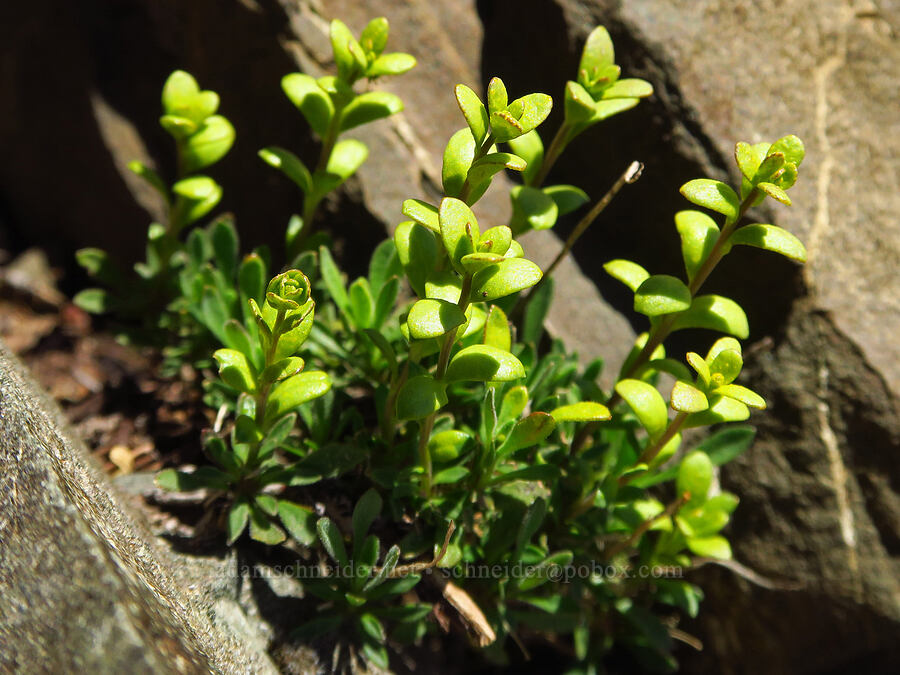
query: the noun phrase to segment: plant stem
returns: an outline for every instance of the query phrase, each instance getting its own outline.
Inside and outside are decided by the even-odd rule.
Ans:
[[[393,379],[385,403],[385,409],[381,419],[381,432],[382,438],[388,445],[392,445],[396,428],[395,413],[396,400],[401,388],[408,378],[409,370],[409,360],[407,360],[402,371],[399,376]]]
[[[575,244],[588,228],[605,209],[621,189],[627,184],[632,184],[639,179],[643,170],[644,165],[634,160],[604,195],[578,223],[568,237],[563,247],[552,262],[547,268],[540,280],[531,288],[526,296],[519,298],[515,307],[511,313],[512,321],[517,322],[523,312],[528,300],[539,290],[546,279],[550,277],[561,262],[571,251]]]
[[[477,149],[473,157],[470,167],[489,152],[495,141],[493,134],[489,134],[485,139],[481,146]],[[467,204],[472,187],[470,183],[467,175],[466,179],[462,187],[458,198]]]
[[[272,329],[272,339],[264,354],[263,370],[274,362],[277,345],[281,335],[281,329],[286,313],[285,309],[279,309]],[[255,421],[260,430],[263,426],[265,421],[265,411],[269,394],[271,389],[271,383],[267,383],[259,387],[256,399]],[[256,461],[260,443],[253,443],[248,454],[247,465],[253,467]]]
[[[427,444],[437,416],[437,412],[432,412],[421,425],[418,449],[420,460],[425,471],[425,477],[422,490],[425,497],[430,497],[432,485],[432,466],[430,454],[427,448]],[[443,341],[435,374],[435,380],[441,381],[446,373],[453,344],[455,343],[458,327],[454,327],[444,335]],[[467,273],[463,280],[458,306],[463,313],[468,309],[472,280],[472,275]]]
[[[628,538],[617,543],[605,552],[604,559],[608,561],[623,552],[633,547],[640,537],[644,534],[657,522],[667,517],[672,517],[687,500],[685,495],[681,495],[678,499],[669,504],[664,511],[642,522]]]
[[[535,175],[532,181],[527,181],[526,184],[533,187],[538,187],[542,184],[550,170],[561,154],[570,139],[567,138],[572,128],[564,122],[560,127],[553,139],[549,148],[546,153],[539,172]]]
[[[678,432],[688,416],[687,412],[679,412],[673,420],[669,424],[663,434],[654,442],[649,444],[648,446],[640,456],[637,463],[650,464],[665,446]],[[628,482],[627,478],[624,482],[620,481],[623,484]]]
[[[422,486],[422,494],[426,499],[431,497],[432,487],[432,478],[433,474],[431,457],[427,446],[436,418],[436,413],[432,413],[420,424],[420,434],[418,446],[418,451],[419,459],[424,471]]]
[[[324,138],[315,170],[313,182],[313,191],[315,191],[315,175],[325,173],[339,135],[344,105],[335,105],[335,109]],[[294,240],[288,253],[288,257],[291,261],[303,250],[303,246],[313,231],[313,225],[318,207],[321,202],[321,196],[313,198],[307,193],[304,198],[302,218],[303,222],[303,227]]]

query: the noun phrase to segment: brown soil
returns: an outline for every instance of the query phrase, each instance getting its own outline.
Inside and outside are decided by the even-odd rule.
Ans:
[[[79,436],[84,439],[92,452],[110,474],[157,470],[163,467],[195,462],[201,457],[200,432],[211,425],[210,413],[202,402],[201,375],[189,367],[183,368],[176,379],[163,379],[157,375],[158,354],[122,344],[90,315],[74,305],[55,288],[54,274],[39,251],[29,250],[0,268],[0,337],[26,364],[40,383],[60,405]]]

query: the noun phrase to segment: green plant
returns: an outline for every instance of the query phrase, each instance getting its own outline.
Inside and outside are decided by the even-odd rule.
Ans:
[[[400,565],[401,551],[395,544],[384,554],[381,566],[377,564],[381,555],[381,542],[376,535],[367,533],[383,508],[383,501],[375,490],[370,489],[359,498],[352,515],[353,533],[351,555],[347,552],[343,536],[337,526],[331,519],[324,517],[317,522],[316,529],[321,544],[337,567],[333,575],[307,582],[305,588],[330,605],[323,614],[301,626],[295,633],[296,637],[307,639],[338,630],[347,623],[351,623],[361,643],[364,657],[381,668],[389,668],[384,620],[399,625],[392,638],[412,643],[424,634],[424,621],[433,607],[426,603],[408,603],[385,607],[383,600],[399,600],[421,580],[421,573],[438,565],[446,552],[447,542],[453,531],[452,523],[447,533],[444,546],[431,562]]]
[[[235,420],[228,442],[220,436],[209,436],[205,445],[208,455],[217,467],[203,467],[189,474],[171,469],[159,473],[157,480],[160,486],[172,490],[188,490],[203,487],[227,493],[230,504],[226,519],[229,544],[234,542],[249,525],[252,538],[270,544],[282,543],[286,534],[274,521],[279,519],[293,538],[309,545],[311,510],[285,499],[279,499],[265,490],[274,486],[301,482],[309,476],[310,462],[281,462],[273,455],[277,449],[294,450],[287,439],[295,427],[298,407],[327,393],[331,387],[330,377],[322,371],[306,371],[304,359],[296,355],[312,329],[315,304],[311,298],[309,281],[300,271],[292,270],[280,274],[269,282],[262,302],[259,291],[246,299],[255,320],[253,334],[241,323],[232,319],[223,325],[228,341],[237,348],[220,348],[214,353],[222,383],[238,394]]]
[[[220,98],[215,91],[201,90],[191,74],[178,70],[170,75],[163,88],[160,124],[175,142],[177,168],[175,181],[171,186],[153,169],[138,161],[131,162],[128,167],[160,194],[166,206],[166,222],[150,224],[147,237],[146,260],[135,265],[136,278],[127,277],[102,250],[93,248],[83,249],[77,252],[78,263],[93,277],[108,287],[87,289],[75,296],[75,303],[90,312],[99,313],[112,311],[123,317],[130,318],[157,314],[159,318],[155,325],[145,326],[152,331],[178,330],[171,312],[161,312],[177,295],[177,269],[183,263],[184,250],[179,238],[182,231],[207,215],[221,200],[223,190],[213,179],[197,172],[216,163],[228,153],[235,139],[235,131],[228,119],[217,113]]]
[[[313,229],[316,212],[323,198],[354,174],[368,157],[368,148],[361,141],[354,139],[338,140],[341,134],[358,126],[393,115],[404,108],[400,98],[388,92],[368,89],[360,94],[354,90],[354,84],[364,78],[371,84],[380,77],[403,74],[417,65],[414,57],[404,53],[384,53],[389,31],[388,19],[380,17],[369,22],[357,40],[343,22],[333,19],[330,28],[331,43],[338,74],[317,79],[303,73],[291,73],[282,79],[282,89],[321,140],[321,152],[312,172],[297,155],[281,147],[273,146],[260,150],[259,155],[268,164],[280,170],[298,186],[304,195],[302,216],[293,219],[286,233],[287,256],[291,261],[303,250]]]
[[[158,482],[171,490],[204,486],[226,496],[228,542],[236,542],[248,524],[250,537],[274,545],[289,536],[339,568],[306,584],[326,612],[298,629],[305,638],[351,625],[368,661],[386,666],[386,624],[395,640],[415,640],[433,626],[420,584],[427,569],[464,622],[478,631],[487,657],[502,662],[507,637],[521,645],[547,635],[570,648],[572,672],[598,672],[612,647],[627,648],[644,667],[666,672],[675,667],[668,617],[676,609],[693,617],[703,593],[677,573],[691,568],[695,556],[730,559],[731,547],[722,533],[739,499],[713,489],[714,469],[748,449],[754,435],[750,427],[725,427],[695,444],[681,434],[686,429],[746,420],[765,401],[736,381],[744,364],[739,341],[749,335],[747,318],[737,301],[699,292],[709,275],[735,245],[757,246],[803,262],[807,252],[793,235],[771,224],[742,223],[749,209],[769,197],[786,204],[805,152],[797,137],[735,148],[742,183],[738,191],[719,181],[694,179],[680,189],[690,203],[723,216],[722,226],[703,210],[684,210],[675,215],[686,278],[651,273],[632,261],[610,260],[604,268],[634,292],[634,309],[649,319],[609,393],[600,388],[601,359],[583,368],[559,340],[545,340],[544,321],[553,299],[553,269],[621,188],[641,175],[636,163],[581,216],[558,259],[543,273],[515,238],[528,230],[548,228],[593,200],[571,185],[541,186],[568,144],[593,124],[634,106],[653,91],[643,80],[620,79],[608,33],[600,27],[588,37],[576,80],[566,84],[564,120],[545,154],[538,130],[553,106],[549,96],[535,92],[510,101],[504,84],[496,77],[487,86],[486,105],[472,89],[459,84],[455,96],[467,125],[451,136],[443,155],[443,197],[436,205],[414,197],[401,204],[406,220],[374,251],[367,275],[346,281],[323,238],[308,239],[320,198],[358,168],[362,155],[337,137],[344,128],[394,113],[400,103],[382,92],[353,93],[353,82],[411,68],[412,57],[383,54],[387,23],[375,19],[357,42],[340,21],[331,25],[338,77],[318,79],[293,73],[283,87],[324,142],[318,168],[312,173],[289,152],[269,147],[261,156],[297,182],[304,194],[304,215],[289,228],[287,241],[293,268],[270,280],[266,250],[239,259],[237,232],[228,219],[190,232],[179,277],[183,313],[218,342],[219,381],[209,383],[210,401],[232,413],[228,437],[210,433],[205,449],[216,466],[161,473]],[[293,497],[297,488],[327,478],[355,498],[351,554],[333,517],[320,518]],[[481,225],[472,209],[501,171],[517,172],[524,181],[511,189],[512,217],[508,225]],[[671,332],[699,327],[728,335],[715,340],[704,358],[692,350],[683,361],[666,354],[664,342]],[[481,565],[496,570],[483,579],[468,573]]]

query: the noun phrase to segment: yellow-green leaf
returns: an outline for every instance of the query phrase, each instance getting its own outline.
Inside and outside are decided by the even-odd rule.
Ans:
[[[723,214],[730,222],[734,222],[738,217],[740,209],[740,199],[731,187],[720,181],[708,179],[695,179],[683,185],[680,190],[681,194],[693,203]]]
[[[486,382],[491,381],[510,381],[525,377],[525,372],[522,363],[510,353],[487,345],[474,345],[462,349],[452,358],[445,374],[445,379],[449,382],[467,380]]]
[[[633,291],[637,291],[641,284],[651,276],[648,271],[636,263],[627,260],[619,259],[608,261],[603,267],[605,271],[617,280],[623,283]]]
[[[554,409],[550,413],[557,423],[568,422],[596,422],[610,420],[611,414],[607,407],[599,403],[588,401],[583,401],[577,403],[561,406]]]
[[[689,383],[682,381],[677,381],[674,386],[671,396],[670,404],[673,409],[679,412],[693,413],[702,411],[707,409],[709,405],[707,398],[704,393]]]
[[[632,379],[623,379],[616,384],[615,390],[629,406],[635,414],[652,439],[660,437],[664,432],[668,424],[667,404],[655,387],[643,381]]]

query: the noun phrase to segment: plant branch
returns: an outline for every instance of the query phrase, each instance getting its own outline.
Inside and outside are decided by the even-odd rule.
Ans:
[[[733,221],[726,220],[709,255],[696,273],[689,286],[692,299],[724,255],[724,249],[731,235],[758,195],[758,191],[754,188],[741,203],[739,212]],[[646,343],[636,358],[620,376],[619,380],[630,378],[643,367],[669,334],[674,326],[679,314],[667,314],[651,332]],[[582,428],[573,446],[580,450],[597,427],[597,423],[591,423]],[[620,403],[622,398],[614,391],[606,405],[611,409]]]
[[[422,562],[412,563],[395,567],[387,577],[393,578],[421,572],[434,567],[438,566],[445,556],[452,536],[456,528],[454,521],[452,520],[448,523],[448,528],[441,548],[437,555],[429,562]]]
[[[552,141],[545,155],[540,169],[532,181],[525,184],[534,187],[539,187],[543,182],[551,169],[561,154],[570,139],[567,138],[572,128],[564,122],[559,128]]]
[[[624,540],[620,541],[605,552],[604,558],[608,561],[612,559],[616,556],[632,548],[637,541],[656,523],[661,520],[668,517],[672,517],[687,500],[687,495],[681,495],[679,498],[672,502],[661,512],[655,516],[644,521]]]
[[[647,447],[638,459],[637,464],[650,464],[657,456],[662,449],[677,434],[687,417],[688,413],[684,412],[679,412],[674,419],[670,422],[665,431],[658,439]],[[629,477],[624,476],[624,481],[620,478],[620,484],[628,483]]]
[[[430,454],[426,446],[435,422],[437,412],[432,412],[421,425],[418,449],[420,460],[425,471],[425,478],[423,484],[423,493],[424,497],[430,497],[432,486],[432,466]],[[443,341],[435,374],[435,380],[442,380],[448,367],[450,354],[459,328],[455,327],[444,335]],[[472,275],[467,274],[463,280],[458,306],[463,313],[468,307],[472,281]]]

